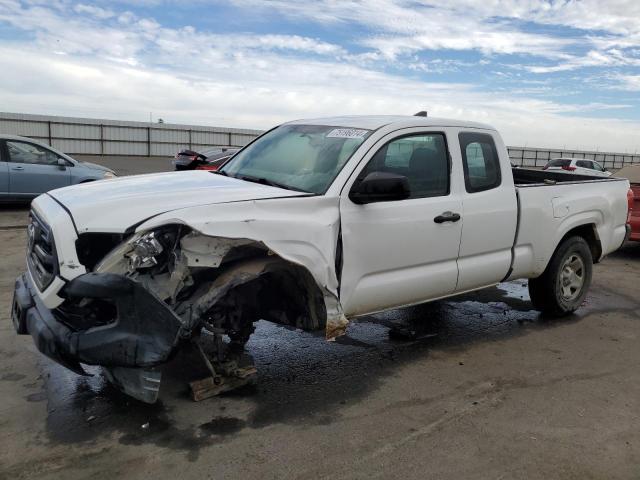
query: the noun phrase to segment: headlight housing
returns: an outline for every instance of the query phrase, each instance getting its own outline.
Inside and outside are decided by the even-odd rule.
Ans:
[[[109,171],[105,171],[103,174],[103,179],[108,179],[115,178],[118,176],[113,172]]]
[[[97,264],[94,271],[124,274],[129,275],[140,269],[145,269],[163,266],[176,245],[178,240],[184,231],[181,226],[171,225],[152,230],[137,233],[121,244],[116,247]]]
[[[156,231],[150,231],[131,242],[133,249],[124,255],[129,258],[129,267],[131,271],[141,268],[156,266],[158,262],[156,257],[164,251],[163,247],[156,237]]]

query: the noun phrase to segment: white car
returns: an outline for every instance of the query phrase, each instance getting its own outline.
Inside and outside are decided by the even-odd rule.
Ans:
[[[580,175],[589,176],[608,177],[612,175],[612,173],[604,169],[604,167],[597,162],[588,159],[566,158],[557,158],[549,161],[542,170],[560,171]]]
[[[102,365],[109,379],[125,392],[148,403],[157,400],[162,365],[189,341],[197,341],[206,329],[218,353],[207,365],[214,371],[209,391],[236,385],[249,374],[235,363],[259,319],[309,331],[324,331],[329,340],[345,332],[350,320],[362,315],[440,299],[483,288],[511,279],[528,278],[532,307],[552,316],[568,315],[580,307],[590,286],[593,264],[620,247],[628,235],[628,181],[624,179],[584,179],[550,171],[511,168],[508,152],[499,133],[490,126],[464,121],[402,116],[363,116],[292,121],[270,130],[241,150],[217,172],[193,171],[134,176],[55,190],[35,199],[28,231],[27,272],[16,280],[12,317],[17,333],[32,335],[40,352],[81,374],[83,364]]]

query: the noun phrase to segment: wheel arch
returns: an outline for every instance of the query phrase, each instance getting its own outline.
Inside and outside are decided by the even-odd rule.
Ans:
[[[556,247],[555,252],[564,241],[571,237],[576,236],[582,237],[587,243],[590,249],[594,263],[598,263],[602,256],[602,245],[595,223],[589,223],[574,227],[564,234]]]
[[[587,251],[592,255],[595,245],[589,238],[588,228],[575,227],[567,233],[557,247],[549,263],[541,276],[529,279],[528,286],[529,294],[533,307],[544,314],[556,317],[566,316],[572,313],[580,307],[590,287],[593,270],[593,262],[589,262],[585,256]],[[575,254],[582,258],[577,267],[573,265],[571,259]]]
[[[253,254],[249,256],[239,255],[239,258],[223,263],[216,271],[217,275],[214,280],[200,284],[186,304],[185,313],[201,317],[224,318],[230,323],[235,324],[233,330],[240,330],[240,325],[249,325],[260,319],[308,331],[325,330],[327,325],[327,310],[322,289],[317,284],[308,270],[302,266],[265,251],[256,255],[258,245],[252,245]]]

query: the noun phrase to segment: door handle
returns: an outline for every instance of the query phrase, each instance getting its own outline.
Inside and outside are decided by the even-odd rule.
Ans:
[[[22,166],[16,166],[12,167],[12,170],[24,170],[24,167]]]
[[[460,214],[451,212],[450,211],[446,211],[441,214],[442,215],[437,216],[434,218],[434,222],[439,224],[447,222],[456,222],[460,220],[461,218]]]

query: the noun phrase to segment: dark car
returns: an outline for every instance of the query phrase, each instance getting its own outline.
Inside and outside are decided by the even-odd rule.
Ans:
[[[176,154],[175,158],[172,162],[176,171],[187,170],[217,170],[222,164],[239,150],[238,148],[217,147],[200,152],[193,151],[188,149],[182,150]]]

